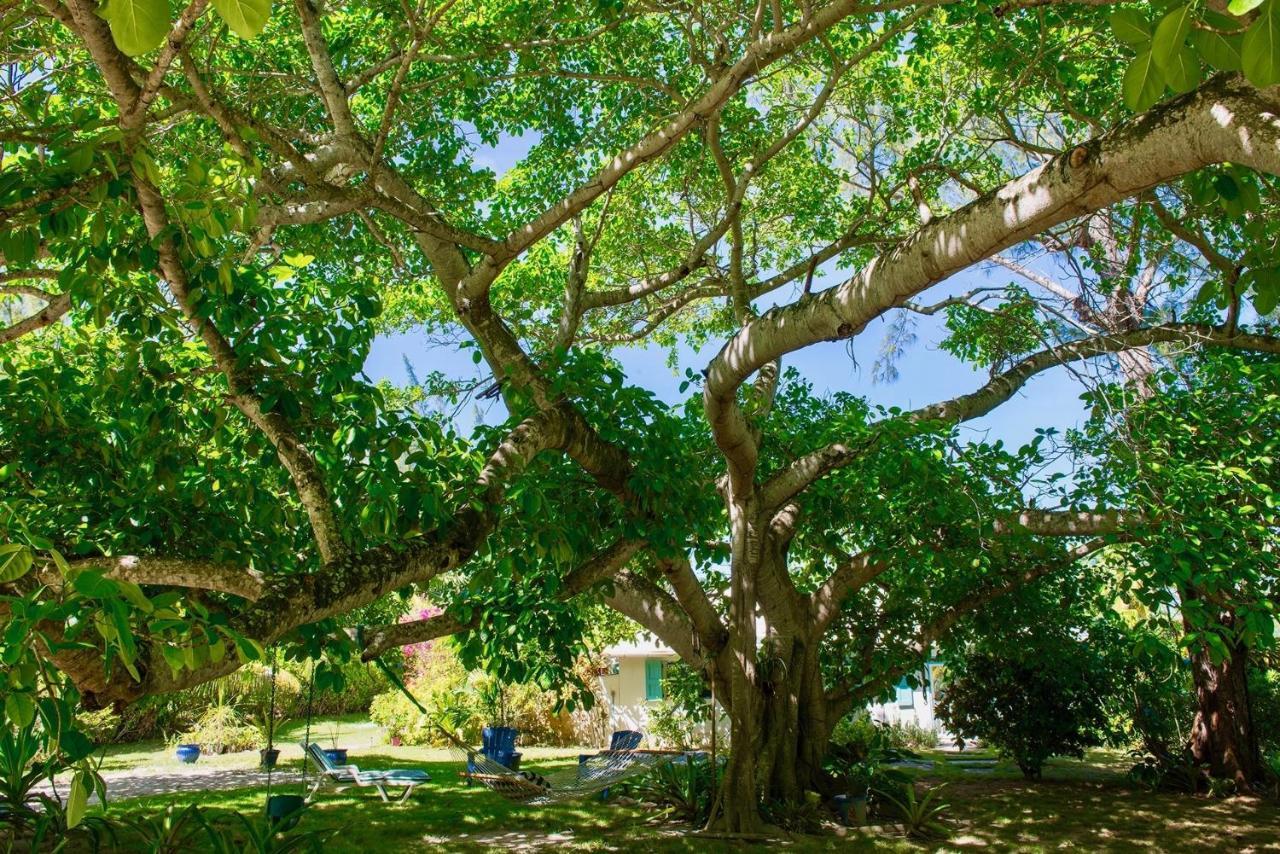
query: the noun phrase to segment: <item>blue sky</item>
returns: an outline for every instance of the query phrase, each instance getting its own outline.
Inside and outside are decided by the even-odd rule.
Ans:
[[[787,356],[783,364],[798,370],[820,393],[842,391],[863,395],[874,404],[913,408],[970,391],[984,383],[985,376],[936,347],[945,335],[941,317],[918,317],[915,342],[897,362],[900,377],[895,383],[874,383],[872,373],[887,327],[887,320],[875,321],[849,345],[845,342],[823,343]],[[1031,439],[1038,427],[1068,428],[1080,422],[1086,413],[1079,399],[1082,388],[1067,371],[1058,369],[1034,378],[1019,395],[987,417],[973,422],[965,428],[970,436],[1021,444]],[[455,377],[475,377],[488,373],[472,363],[472,351],[431,345],[424,335],[411,332],[383,335],[375,341],[365,370],[373,380],[387,379],[396,384],[407,383],[406,359],[420,376],[436,369]],[[720,345],[715,342],[700,352],[684,351],[675,371],[667,365],[667,352],[653,348],[632,348],[615,351],[631,382],[650,390],[671,404],[681,399],[678,390],[685,368],[703,369]],[[504,138],[497,147],[478,145],[473,154],[476,164],[502,175],[525,155],[537,138],[528,134],[522,138]],[[994,282],[990,273],[970,269],[937,286],[924,300]],[[465,409],[459,415],[459,428],[466,433],[477,417],[498,421],[504,417],[500,404],[480,402],[480,408]],[[842,274],[820,271],[813,284],[816,290],[839,283]],[[793,300],[797,294],[785,291],[777,295],[779,301]],[[1008,281],[1009,273],[1001,272],[997,281]]]
[[[917,339],[897,362],[900,378],[894,383],[874,383],[871,373],[888,323],[876,320],[852,342],[852,357],[845,342],[822,343],[787,356],[783,363],[798,370],[820,392],[845,391],[861,395],[876,404],[913,408],[974,390],[985,381],[985,372],[976,371],[937,347],[944,334],[940,317],[921,317],[915,330]],[[1003,439],[1006,443],[1021,444],[1033,438],[1036,427],[1068,428],[1077,424],[1086,414],[1079,397],[1083,387],[1066,371],[1058,368],[1033,379],[1019,395],[985,418],[970,423],[965,430],[975,438]],[[407,383],[406,359],[421,376],[434,369],[456,377],[479,377],[488,373],[472,362],[471,350],[430,345],[424,335],[412,331],[382,336],[375,341],[365,369],[371,378],[401,384]],[[667,352],[654,348],[630,348],[616,351],[630,381],[650,390],[671,404],[682,398],[678,391],[686,366],[698,371],[706,365],[718,345],[710,345],[700,353],[685,350],[675,371],[667,363]],[[940,291],[965,290],[987,275],[970,270],[941,285]],[[477,416],[474,408],[461,412],[459,428],[465,432]],[[500,405],[481,403],[490,408],[487,420],[502,420]]]

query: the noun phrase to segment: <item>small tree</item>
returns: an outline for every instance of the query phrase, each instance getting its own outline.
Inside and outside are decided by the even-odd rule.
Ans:
[[[1011,757],[1027,779],[1040,779],[1044,761],[1055,755],[1083,757],[1085,748],[1099,744],[1105,726],[1104,699],[1116,681],[1098,650],[1088,642],[1064,634],[1038,639],[1019,649],[1011,645],[999,649],[975,648],[951,666],[947,686],[939,692],[938,715],[956,737],[978,738],[995,747],[1004,756]]]

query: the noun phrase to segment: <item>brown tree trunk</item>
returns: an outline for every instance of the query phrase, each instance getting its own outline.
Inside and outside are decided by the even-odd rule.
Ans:
[[[759,811],[758,764],[764,733],[764,700],[757,669],[757,639],[755,618],[758,603],[757,584],[761,547],[761,530],[756,523],[754,502],[749,500],[729,504],[733,561],[730,592],[730,648],[733,664],[729,677],[729,707],[731,746],[721,790],[722,828],[729,833],[757,833],[764,829]]]
[[[1247,682],[1248,651],[1244,645],[1238,642],[1231,646],[1229,656],[1216,664],[1203,646],[1192,653],[1193,677],[1198,705],[1190,736],[1190,748],[1196,760],[1209,765],[1212,776],[1233,779],[1240,791],[1248,790],[1261,775],[1261,757],[1252,722]]]

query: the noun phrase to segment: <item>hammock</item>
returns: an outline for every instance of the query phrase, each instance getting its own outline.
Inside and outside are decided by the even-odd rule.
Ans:
[[[465,770],[459,773],[465,778],[478,783],[515,803],[532,806],[540,806],[588,797],[659,765],[686,756],[683,751],[647,750],[604,750],[596,754],[580,757],[577,767],[550,772],[546,776],[530,771],[514,771],[467,746],[442,727],[436,726],[465,759]]]
[[[547,805],[590,796],[659,765],[682,757],[689,761],[687,751],[674,751],[630,749],[626,750],[605,750],[593,755],[582,756],[577,767],[554,772],[544,776],[531,772],[514,771],[482,754],[459,740],[436,720],[431,722],[466,760],[462,776],[498,793],[515,803],[533,806]],[[397,673],[378,657],[373,660],[396,688],[400,691],[425,715],[431,715],[409,690]],[[361,643],[362,627],[356,627],[357,644]]]

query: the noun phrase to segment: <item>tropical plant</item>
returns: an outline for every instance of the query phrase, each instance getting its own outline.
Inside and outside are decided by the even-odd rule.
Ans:
[[[886,725],[872,725],[868,728],[855,728],[844,730],[845,741],[831,741],[822,766],[838,783],[838,793],[865,798],[873,791],[877,793],[890,792],[912,780],[902,769],[891,767],[891,763],[918,758],[913,752],[895,745],[894,730]]]
[[[202,836],[204,825],[201,808],[194,803],[182,808],[172,803],[155,813],[133,816],[124,821],[133,832],[132,846],[134,850],[148,854],[184,854],[196,848],[196,840]]]
[[[247,750],[257,747],[261,741],[260,730],[233,706],[225,704],[211,706],[196,721],[192,728],[178,737],[179,742],[198,744],[206,753],[217,754]]]
[[[885,792],[884,797],[896,810],[904,832],[909,837],[927,840],[931,839],[946,838],[951,832],[946,823],[945,813],[949,809],[949,805],[936,800],[946,786],[945,784],[925,788],[924,797],[918,797],[915,784],[911,783],[900,788],[895,792]]]
[[[718,775],[714,774],[710,762],[697,754],[687,754],[682,760],[659,764],[638,780],[617,786],[618,792],[659,807],[673,820],[700,827],[707,822],[712,806]]]
[[[325,843],[342,830],[308,831],[294,825],[284,829],[279,828],[268,819],[253,821],[240,814],[226,814],[211,816],[206,813],[199,813],[198,818],[207,835],[213,854],[295,854],[299,852],[323,852]]]

